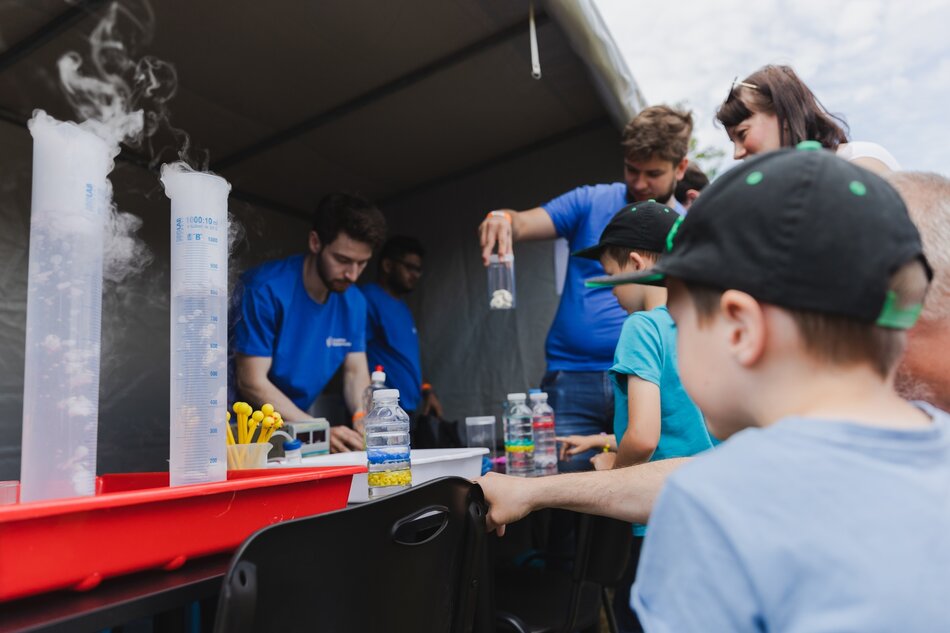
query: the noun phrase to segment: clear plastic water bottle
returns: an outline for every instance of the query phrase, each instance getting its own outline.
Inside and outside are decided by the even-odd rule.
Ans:
[[[367,452],[368,470],[368,495],[371,500],[409,487],[411,483],[410,454],[410,424],[408,414],[398,405],[399,391],[395,389],[382,389],[374,392],[372,409],[365,419],[364,434]]]
[[[386,375],[381,365],[377,365],[371,375],[371,382],[364,392],[364,409],[367,413],[373,408],[373,393],[379,390],[386,389]]]
[[[557,457],[555,423],[555,415],[553,409],[547,404],[548,394],[537,390],[531,390],[530,399],[532,414],[532,424],[535,440],[535,447],[534,456],[536,475],[543,476],[557,474]]]
[[[508,407],[505,424],[506,473],[510,475],[526,477],[531,477],[535,476],[534,457],[534,436],[532,424],[532,412],[526,404],[526,395],[522,393],[513,393],[507,395]]]

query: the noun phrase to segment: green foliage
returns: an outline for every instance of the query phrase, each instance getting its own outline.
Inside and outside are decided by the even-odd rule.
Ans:
[[[724,149],[711,145],[701,148],[698,147],[698,143],[695,137],[690,139],[688,157],[699,166],[711,181],[714,180],[720,169],[726,154]]]

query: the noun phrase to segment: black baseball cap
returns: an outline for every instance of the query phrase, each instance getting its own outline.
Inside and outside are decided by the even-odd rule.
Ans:
[[[608,246],[616,246],[631,249],[638,249],[660,253],[667,250],[666,239],[672,227],[680,216],[677,212],[665,205],[651,200],[624,206],[611,220],[600,236],[598,244],[572,253],[573,256],[598,260]]]
[[[671,250],[651,270],[588,280],[589,288],[632,283],[663,285],[667,276],[717,288],[741,290],[766,303],[789,308],[845,316],[891,328],[904,329],[911,327],[919,314],[920,306],[900,308],[889,286],[893,273],[915,258],[923,263],[928,276],[932,276],[918,233],[899,194],[879,176],[835,156],[812,140],[793,148],[780,150],[743,162],[706,188],[683,221],[672,229],[670,237]]]

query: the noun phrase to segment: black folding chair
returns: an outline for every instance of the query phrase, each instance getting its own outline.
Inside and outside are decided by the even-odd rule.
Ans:
[[[485,506],[480,487],[465,479],[448,476],[357,507],[271,525],[253,534],[237,552],[226,575],[218,605],[215,629],[217,633],[325,631],[337,633],[370,633],[376,631],[471,632],[485,532]]]
[[[576,549],[571,570],[561,569],[523,567],[505,570],[495,575],[496,623],[499,631],[514,631],[518,633],[559,633],[590,629],[597,630],[602,606],[606,612],[609,628],[616,633],[617,628],[607,590],[620,582],[629,556],[632,537],[632,528],[630,523],[588,514],[577,514]]]

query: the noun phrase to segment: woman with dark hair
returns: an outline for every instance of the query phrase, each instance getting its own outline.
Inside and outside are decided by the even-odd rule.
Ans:
[[[734,81],[727,97],[718,110],[716,118],[724,127],[735,146],[734,159],[742,159],[759,153],[796,145],[803,140],[815,140],[845,159],[877,172],[899,171],[899,165],[892,155],[878,144],[865,142],[849,142],[847,126],[843,120],[827,111],[807,86],[789,66],[766,65],[741,81]]]

